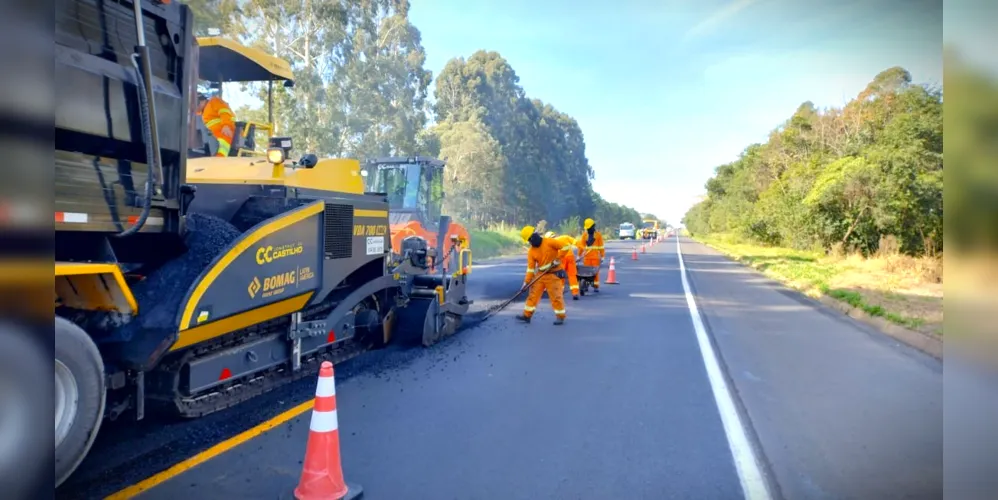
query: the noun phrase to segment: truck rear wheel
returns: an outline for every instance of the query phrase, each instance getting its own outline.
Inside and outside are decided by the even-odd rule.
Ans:
[[[105,399],[104,366],[99,352],[95,344],[81,328],[63,318],[55,317],[55,375],[54,379],[55,441],[55,472],[56,486],[62,484],[82,462],[94,441],[103,418]]]

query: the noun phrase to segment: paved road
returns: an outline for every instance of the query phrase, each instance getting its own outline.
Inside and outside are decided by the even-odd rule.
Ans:
[[[521,304],[430,349],[378,353],[337,366],[337,390],[344,468],[348,480],[363,485],[367,498],[626,498],[736,499],[757,469],[771,498],[940,498],[942,489],[942,364],[786,292],[702,246],[685,240],[680,247],[705,328],[699,332],[691,318],[674,241],[653,247],[636,262],[629,259],[630,243],[610,243],[621,284],[569,304],[568,324],[555,327],[546,301],[531,326],[513,323]],[[87,461],[74,490],[81,498],[110,493],[307,399],[315,381],[306,382],[208,418],[157,431],[134,444],[106,445]],[[146,491],[141,498],[200,497],[289,498],[300,471],[308,429],[307,413]],[[517,288],[523,273],[522,259],[510,259],[476,267],[478,306],[501,299]],[[719,365],[709,363],[715,350]]]

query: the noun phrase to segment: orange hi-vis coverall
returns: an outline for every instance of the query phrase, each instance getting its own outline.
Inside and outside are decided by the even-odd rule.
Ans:
[[[211,132],[218,141],[219,146],[215,156],[228,156],[234,139],[235,127],[235,122],[234,115],[226,102],[217,96],[213,96],[207,102],[202,112],[202,118],[205,125]]]
[[[582,264],[586,266],[599,266],[605,255],[604,241],[600,231],[595,231],[592,245],[587,244],[589,236],[587,232],[583,232],[581,236],[578,238],[576,246],[582,259]],[[599,278],[599,271],[597,270],[594,279],[593,288],[598,290],[600,285]]]
[[[573,249],[576,244],[576,239],[568,235],[562,235],[555,238],[562,246],[562,250],[567,252],[562,259],[562,265],[566,273],[572,297],[578,297],[579,293],[579,286],[577,274],[576,258]]]
[[[524,317],[529,318],[534,314],[537,305],[546,291],[553,308],[556,317],[563,320],[566,316],[564,297],[564,282],[555,273],[563,268],[561,262],[565,254],[564,245],[554,239],[544,238],[538,247],[529,247],[527,254],[527,268],[524,285],[528,284],[535,279],[536,273],[546,273],[530,286],[524,309]]]

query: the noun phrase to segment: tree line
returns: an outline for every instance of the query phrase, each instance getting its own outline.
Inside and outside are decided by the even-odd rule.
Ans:
[[[552,228],[559,222],[594,217],[607,232],[623,222],[640,223],[641,215],[634,209],[604,200],[592,187],[593,170],[586,156],[584,135],[577,120],[546,103],[526,95],[512,66],[497,52],[484,50],[450,60],[435,79],[426,67],[420,32],[408,19],[409,0],[187,0],[195,14],[199,35],[208,35],[210,29],[290,61],[296,80],[293,88],[275,88],[274,118],[280,134],[294,137],[296,149],[326,156],[363,158],[379,156],[431,155],[446,160],[444,210],[474,228],[500,223],[520,225],[546,220]],[[239,118],[265,121],[265,107],[235,109]],[[249,85],[250,90],[264,97],[264,87]],[[432,81],[435,103],[428,101]]]
[[[692,234],[727,233],[762,243],[795,248],[870,254],[877,251],[883,239],[895,241],[901,252],[913,255],[935,254],[943,249],[943,130],[941,89],[912,83],[910,72],[898,66],[883,70],[853,99],[841,108],[819,110],[810,102],[804,102],[788,120],[771,133],[765,143],[748,146],[736,161],[715,168],[715,175],[706,182],[707,197],[687,211],[682,222]]]

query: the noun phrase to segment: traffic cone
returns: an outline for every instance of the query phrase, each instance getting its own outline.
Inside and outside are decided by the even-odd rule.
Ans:
[[[350,500],[359,498],[364,494],[359,486],[346,484],[342,474],[333,364],[325,360],[321,365],[319,375],[302,473],[298,486],[294,490],[294,497],[298,500]]]
[[[615,270],[615,261],[613,257],[611,257],[608,274],[605,284],[619,284],[616,279]]]
[[[632,255],[631,260],[638,260],[637,249],[632,247]]]
[[[642,254],[646,253],[646,248],[644,244],[642,244],[641,247],[641,252]]]

